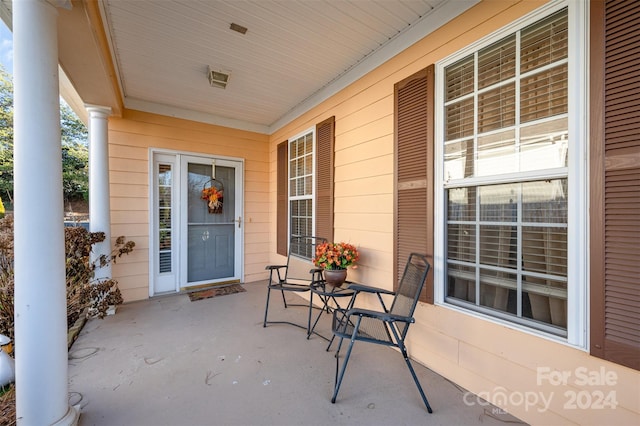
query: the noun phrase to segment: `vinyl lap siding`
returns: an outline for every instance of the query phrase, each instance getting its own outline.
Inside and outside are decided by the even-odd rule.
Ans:
[[[245,159],[244,175],[245,202],[242,226],[244,234],[244,281],[250,282],[267,278],[263,266],[268,263],[269,251],[268,238],[269,216],[268,187],[268,137],[265,135],[135,111],[126,111],[122,118],[110,118],[109,123],[109,155],[112,237],[123,235],[137,243],[134,252],[120,259],[113,267],[113,277],[117,279],[125,302],[149,298],[149,152],[150,148],[225,156]]]
[[[393,272],[394,254],[394,188],[396,178],[394,168],[394,84],[534,10],[544,2],[485,2],[480,3],[468,14],[445,25],[389,62],[278,131],[271,136],[272,186],[275,182],[275,151],[278,143],[332,115],[336,117],[335,182],[335,239],[347,239],[360,247],[362,255],[359,269],[348,271],[351,280],[387,288],[396,278]],[[639,414],[637,400],[638,372],[610,362],[605,362],[580,349],[440,306],[420,303],[416,311],[416,322],[410,336],[410,354],[412,358],[429,366],[460,386],[476,394],[498,389],[516,393],[525,386],[548,396],[554,394],[554,400],[548,410],[542,410],[542,406],[507,405],[503,407],[523,421],[532,424],[637,424]],[[595,410],[567,409],[563,407],[565,393],[591,394],[595,387],[587,385],[579,386],[571,379],[566,386],[546,383],[537,386],[538,367],[547,367],[554,371],[574,371],[577,366],[595,372],[603,368],[618,375],[615,389],[619,405],[614,410]],[[373,309],[379,309],[378,301],[364,298],[359,302]],[[271,198],[275,204],[275,186]]]
[[[109,157],[110,183],[111,227],[112,247],[117,237],[122,236],[135,242],[136,246],[132,253],[118,259],[112,267],[112,274],[117,281],[125,301],[142,299],[147,298],[149,293],[148,254],[149,241],[148,222],[148,170],[147,149],[142,147],[128,146],[122,136],[110,132]]]

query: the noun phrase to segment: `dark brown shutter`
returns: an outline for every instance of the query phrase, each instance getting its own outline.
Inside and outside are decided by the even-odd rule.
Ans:
[[[425,69],[396,84],[394,88],[395,114],[395,172],[396,176],[395,189],[395,257],[394,268],[397,285],[410,253],[415,252],[425,254],[433,266],[433,130],[433,111],[434,65]],[[430,273],[420,300],[433,303],[433,273]]]
[[[624,1],[591,1],[591,30],[590,103],[591,113],[590,216],[591,350],[591,354],[640,371],[640,47],[640,2],[628,0]]]
[[[280,143],[277,147],[277,203],[276,207],[277,223],[277,253],[283,255],[287,255],[288,239],[288,141]]]
[[[333,240],[334,218],[334,153],[335,117],[331,117],[316,125],[316,192],[315,215],[315,235],[331,241]]]

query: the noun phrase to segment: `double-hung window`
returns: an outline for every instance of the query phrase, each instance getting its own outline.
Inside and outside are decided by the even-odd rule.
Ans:
[[[438,64],[437,97],[439,178],[436,183],[441,191],[439,206],[443,216],[440,254],[443,261],[443,302],[562,336],[567,336],[569,264],[568,244],[570,185],[570,138],[575,137],[570,131],[570,115],[574,106],[569,95],[569,15],[566,7],[495,36]]]
[[[276,223],[277,233],[276,240],[277,252],[282,255],[286,255],[288,251],[288,242],[291,236],[318,236],[329,240],[333,239],[333,183],[335,124],[335,117],[331,116],[308,130],[290,139],[279,143],[277,147],[277,192]],[[314,253],[293,253],[310,259]]]
[[[314,188],[314,131],[310,131],[289,140],[288,154],[289,174],[288,182],[289,216],[289,235],[294,236],[306,235],[309,236],[313,235],[314,216],[313,212]],[[310,257],[310,253],[293,253],[305,257]]]

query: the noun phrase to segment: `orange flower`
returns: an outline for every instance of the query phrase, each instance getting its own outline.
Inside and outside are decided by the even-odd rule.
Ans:
[[[345,269],[359,260],[359,254],[357,248],[351,244],[342,242],[338,243],[331,243],[325,242],[317,246],[315,256],[313,260],[315,265],[327,270],[336,269]]]
[[[202,190],[201,197],[204,200],[208,202],[209,207],[214,208],[219,207],[223,196],[223,191],[218,189],[214,187],[210,187]]]

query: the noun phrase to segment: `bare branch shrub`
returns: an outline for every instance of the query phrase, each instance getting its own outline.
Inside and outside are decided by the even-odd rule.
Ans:
[[[87,315],[91,317],[104,317],[110,305],[120,305],[123,301],[116,279],[104,279],[98,280],[94,279],[96,269],[115,262],[120,257],[131,252],[135,246],[134,241],[126,241],[124,236],[118,237],[114,248],[109,255],[102,255],[92,263],[90,258],[93,245],[104,241],[105,237],[104,232],[90,232],[82,227],[66,227],[65,234],[66,281],[67,305],[67,323],[70,328],[80,316],[87,310]],[[9,215],[0,220],[0,334],[4,334],[13,340],[14,336],[14,258],[13,217]]]

